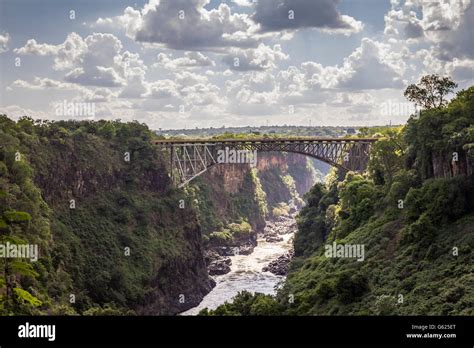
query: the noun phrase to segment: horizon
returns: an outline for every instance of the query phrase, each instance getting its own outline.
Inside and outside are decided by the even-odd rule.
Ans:
[[[231,129],[260,128],[303,128],[308,129],[315,128],[356,128],[354,129],[364,128],[401,127],[405,125],[402,123],[398,124],[384,124],[386,125],[379,124],[367,126],[368,125],[304,125],[280,124],[256,125],[234,126],[228,126],[224,125],[218,126],[201,127],[179,128],[153,128],[149,127],[151,131],[157,132],[176,131],[191,131],[208,130]],[[97,122],[101,121],[120,122],[124,123],[138,121],[136,120],[125,121],[118,118],[89,120],[85,119],[77,120],[79,119],[66,119],[54,120],[30,117],[30,115],[23,115],[13,119],[10,115],[0,113],[0,115],[4,115],[12,120],[17,121],[23,117],[27,117],[33,119],[33,121],[70,122],[77,122],[86,121]]]

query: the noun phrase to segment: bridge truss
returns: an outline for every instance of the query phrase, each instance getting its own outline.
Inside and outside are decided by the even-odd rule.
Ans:
[[[367,167],[371,145],[378,139],[374,138],[293,138],[289,139],[275,138],[266,138],[262,139],[252,139],[242,140],[238,139],[218,140],[156,140],[152,142],[167,151],[170,159],[170,173],[173,181],[178,187],[182,187],[214,165],[226,163],[218,160],[218,152],[228,150],[256,152],[285,152],[296,153],[312,157],[347,171],[354,171],[361,172]]]

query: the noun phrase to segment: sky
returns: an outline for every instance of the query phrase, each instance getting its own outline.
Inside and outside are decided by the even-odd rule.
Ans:
[[[458,84],[460,89],[474,85],[474,0],[169,0],[130,1],[118,0],[0,0],[0,113],[15,119],[24,115],[49,120],[70,119],[82,120],[115,119],[145,123],[153,129],[162,129],[273,125],[366,126],[404,123],[415,109],[403,96],[404,88],[427,74],[450,75]]]

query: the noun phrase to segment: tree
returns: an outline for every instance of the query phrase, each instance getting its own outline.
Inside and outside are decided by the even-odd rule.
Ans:
[[[444,98],[450,93],[454,91],[452,90],[458,86],[450,77],[442,77],[435,74],[423,76],[418,84],[412,84],[407,87],[403,95],[410,101],[423,108],[427,109],[441,107],[445,106],[448,101]]]
[[[389,128],[384,130],[379,139],[373,146],[371,154],[368,168],[376,184],[386,184],[389,188],[391,185],[394,177],[397,171],[403,168],[404,154],[403,133],[401,128]]]
[[[0,294],[0,315],[10,315],[16,313],[31,314],[31,308],[37,307],[42,305],[42,302],[28,291],[22,288],[21,280],[28,277],[35,278],[39,276],[31,264],[19,259],[14,259],[4,258],[0,260],[0,288],[4,288]],[[19,238],[6,235],[0,235],[0,241],[3,245],[6,242],[16,245],[25,244],[25,242]]]

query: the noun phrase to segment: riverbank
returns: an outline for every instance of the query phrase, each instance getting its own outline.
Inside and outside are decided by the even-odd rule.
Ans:
[[[217,285],[207,294],[199,305],[180,314],[182,315],[197,315],[203,308],[214,309],[228,301],[229,301],[241,291],[257,292],[261,293],[274,295],[276,287],[284,280],[285,276],[278,272],[280,274],[274,274],[269,271],[269,266],[286,255],[292,253],[293,245],[293,239],[296,228],[294,215],[287,217],[282,217],[278,218],[274,221],[268,221],[263,233],[259,234],[257,240],[257,244],[251,253],[247,255],[240,254],[236,255],[228,256],[229,262],[227,263],[230,270],[228,273],[212,276]]]

